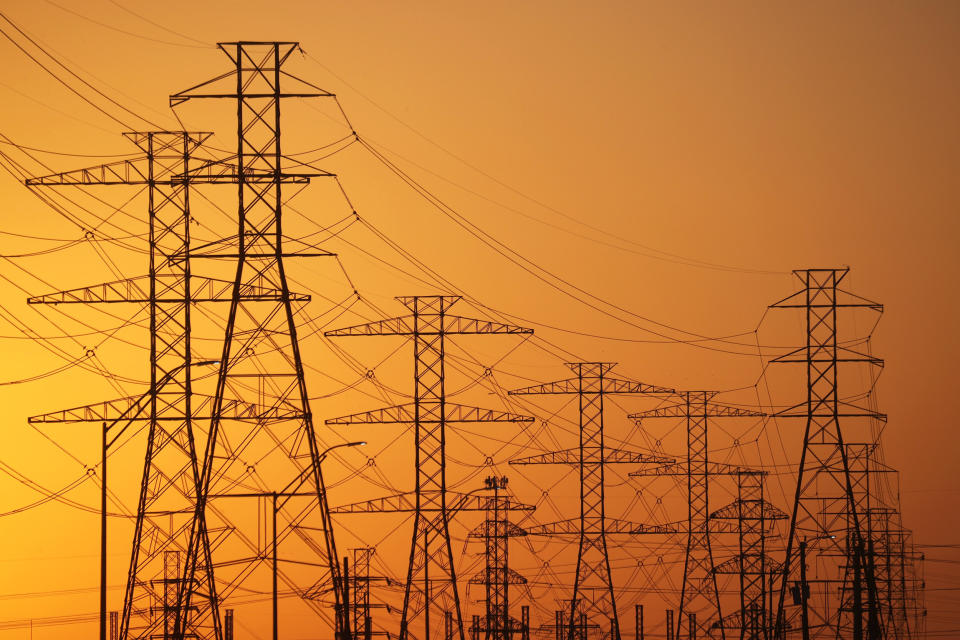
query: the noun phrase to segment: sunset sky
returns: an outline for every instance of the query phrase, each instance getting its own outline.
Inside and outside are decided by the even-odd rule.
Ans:
[[[323,418],[380,407],[385,401],[361,385],[338,394],[355,372],[337,354],[349,353],[387,385],[409,395],[411,349],[397,338],[321,340],[322,331],[404,311],[394,296],[463,291],[470,296],[454,309],[475,318],[499,311],[544,341],[482,336],[456,342],[465,370],[448,387],[467,390],[470,403],[501,408],[490,388],[469,387],[471,371],[492,367],[503,390],[568,377],[565,361],[617,362],[617,375],[679,389],[716,389],[733,404],[783,405],[804,400],[801,372],[764,367],[770,357],[804,341],[801,316],[766,308],[800,288],[791,269],[850,266],[844,287],[886,307],[878,326],[869,312],[849,316],[845,336],[871,336],[869,349],[886,363],[871,400],[890,418],[883,432],[884,460],[898,471],[904,521],[926,554],[928,637],[954,637],[960,627],[960,487],[956,470],[960,424],[951,405],[957,383],[960,252],[958,161],[960,138],[960,5],[954,2],[484,2],[130,2],[126,0],[1,0],[0,5],[0,162],[0,393],[5,437],[0,452],[0,640],[96,633],[99,493],[94,479],[79,481],[99,460],[97,425],[28,425],[27,416],[142,392],[147,373],[146,332],[140,324],[117,330],[137,309],[39,308],[25,304],[27,296],[145,274],[145,256],[125,249],[145,232],[145,198],[133,188],[74,191],[73,223],[8,173],[14,161],[32,176],[94,165],[137,151],[121,133],[160,127],[214,132],[212,148],[235,148],[231,104],[168,105],[168,96],[230,69],[215,43],[238,40],[299,41],[289,71],[337,95],[339,101],[297,101],[285,112],[284,147],[337,174],[348,202],[335,183],[318,181],[295,199],[287,233],[302,237],[346,219],[348,228],[322,245],[339,259],[291,266],[291,277],[312,293],[304,350],[311,392],[319,431]],[[469,491],[490,473],[507,474],[518,499],[533,503],[554,486],[553,512],[535,516],[539,522],[577,515],[575,475],[552,469],[525,476],[506,462],[532,446],[538,451],[576,446],[574,431],[524,433],[509,425],[492,440],[464,431],[451,440],[451,476]],[[374,484],[350,484],[350,468],[383,451],[376,464],[401,487],[411,488],[411,438],[394,425],[320,434],[328,444],[362,436],[371,445],[329,461],[333,503],[382,495]],[[732,461],[771,467],[797,462],[801,423],[721,424],[711,445]],[[612,439],[680,455],[683,441],[676,424],[633,426],[625,414],[650,404],[619,398],[607,406]],[[111,520],[110,608],[120,609],[131,531],[127,519]],[[629,469],[618,470],[611,499],[617,517],[683,519],[683,505],[648,509],[630,504]],[[139,480],[135,450],[110,470],[119,503],[133,509]],[[384,570],[402,573],[410,539],[406,531],[384,542]],[[575,406],[540,398],[523,410],[575,422]],[[197,199],[198,236],[209,236],[228,223]],[[372,542],[361,523],[344,520],[343,550]],[[794,480],[779,475],[770,500],[789,512]],[[445,287],[389,247],[376,231],[445,278]],[[377,159],[385,158],[432,195],[431,204]],[[844,377],[851,395],[870,387],[869,369]],[[328,157],[322,147],[353,132],[363,139]],[[67,499],[19,510],[78,480]],[[672,594],[642,595],[642,581],[631,586],[660,613]],[[338,317],[337,304],[355,291],[366,301]],[[290,640],[311,638],[309,627],[290,624]],[[96,241],[86,236],[96,217],[108,217]],[[518,555],[527,576],[535,573],[534,555]],[[241,637],[270,637],[250,622]],[[716,508],[729,501],[730,488],[715,491]],[[233,192],[220,187],[211,201],[228,202]]]

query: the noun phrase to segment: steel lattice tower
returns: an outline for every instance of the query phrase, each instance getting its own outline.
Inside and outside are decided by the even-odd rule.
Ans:
[[[881,626],[876,605],[877,587],[865,540],[866,514],[859,512],[842,423],[849,419],[885,420],[885,416],[841,399],[838,382],[840,363],[860,363],[881,366],[883,361],[842,346],[838,341],[838,311],[847,308],[865,308],[882,312],[882,305],[839,289],[839,284],[848,273],[848,269],[808,269],[794,272],[804,285],[800,291],[774,304],[770,307],[803,309],[806,322],[806,345],[777,358],[772,362],[799,363],[806,366],[807,401],[777,413],[777,417],[802,418],[806,420],[795,498],[786,550],[778,608],[777,632],[784,635],[789,627],[796,629],[785,617],[784,600],[791,580],[796,581],[800,573],[799,560],[793,553],[798,544],[803,548],[812,541],[819,562],[812,563],[816,574],[807,584],[811,590],[809,613],[814,619],[809,628],[814,638],[834,638],[845,633],[855,640],[880,638]],[[831,585],[838,587],[845,582],[861,584],[853,591],[866,599],[846,608],[838,598],[831,598]],[[828,547],[825,553],[817,553],[824,546]],[[869,611],[863,616],[864,604]]]
[[[684,637],[683,629],[689,626],[689,613],[695,613],[698,626],[695,635],[701,636],[710,629],[712,621],[723,619],[711,543],[709,515],[709,488],[711,475],[738,475],[743,469],[734,466],[708,462],[708,418],[761,417],[764,413],[716,404],[710,401],[717,393],[710,391],[688,391],[680,393],[683,402],[634,414],[629,417],[639,420],[657,418],[684,418],[686,422],[687,444],[687,465],[675,464],[640,470],[629,475],[638,476],[685,475],[687,480],[688,500],[687,539],[680,604],[676,619],[676,638]],[[721,637],[726,637],[721,626]]]
[[[415,490],[412,497],[409,493],[335,508],[333,513],[414,512],[414,524],[399,638],[405,640],[414,635],[413,627],[422,625],[423,635],[415,635],[422,640],[430,640],[435,624],[445,616],[431,616],[432,608],[443,614],[442,602],[447,599],[460,640],[464,640],[464,627],[449,531],[450,516],[460,510],[486,510],[486,499],[448,491],[446,485],[445,434],[446,424],[456,422],[533,422],[532,417],[452,403],[446,400],[444,363],[445,337],[449,335],[492,334],[530,335],[532,330],[517,326],[450,315],[448,309],[460,299],[455,296],[413,296],[397,298],[412,314],[326,332],[325,336],[411,336],[414,344],[414,402],[326,420],[328,425],[411,423],[415,425]],[[504,510],[533,510],[500,496]]]
[[[371,599],[371,582],[378,580],[383,580],[389,582],[386,578],[371,576],[370,571],[371,561],[376,552],[375,548],[366,547],[353,549],[353,573],[349,582],[354,586],[350,597],[353,640],[369,640],[374,635],[390,635],[383,631],[376,632],[372,630],[372,623],[371,610],[375,607],[382,607],[386,605],[372,604]]]
[[[671,528],[635,524],[606,517],[604,501],[604,465],[618,463],[637,464],[650,463],[669,464],[672,459],[617,449],[607,450],[604,444],[603,400],[606,394],[674,394],[675,390],[643,383],[614,378],[607,376],[614,363],[567,363],[575,374],[574,378],[512,390],[509,395],[568,394],[579,396],[579,448],[511,460],[509,464],[573,464],[580,469],[580,517],[528,528],[529,535],[577,535],[579,539],[577,566],[568,620],[569,638],[585,635],[585,627],[578,617],[591,613],[611,622],[614,639],[619,640],[619,621],[611,576],[606,534],[655,533],[673,533]]]
[[[196,505],[197,462],[194,394],[192,390],[191,303],[225,301],[229,283],[191,275],[189,186],[192,178],[191,156],[210,134],[169,131],[150,131],[124,134],[145,153],[142,157],[28,180],[27,185],[59,186],[130,185],[147,186],[149,235],[149,271],[147,276],[43,295],[29,300],[31,304],[103,303],[138,303],[148,305],[150,326],[150,386],[146,394],[73,408],[30,418],[30,422],[105,422],[104,427],[123,432],[132,421],[148,420],[146,451],[132,549],[119,634],[119,638],[171,637],[177,599],[170,594],[179,588],[179,576],[171,578],[169,573],[187,547],[191,522],[181,518],[176,523],[160,522],[150,512],[190,513]],[[198,572],[196,606],[199,614],[184,622],[190,634],[199,638],[219,637],[218,619],[203,615],[216,606],[216,590],[205,563]],[[197,533],[206,558],[209,548],[206,529]],[[119,434],[110,434],[110,442],[115,442]]]
[[[509,585],[524,585],[528,580],[509,567],[509,538],[527,536],[526,531],[510,521],[501,501],[500,491],[506,489],[507,477],[489,477],[484,480],[486,488],[493,491],[492,499],[488,503],[485,520],[468,535],[484,541],[484,569],[469,580],[471,584],[483,585],[485,589],[485,615],[474,630],[483,632],[486,640],[510,640],[516,634],[523,634],[526,628],[525,623],[509,616]]]
[[[776,520],[786,520],[787,514],[766,501],[764,497],[764,480],[767,473],[745,469],[737,474],[737,499],[732,503],[710,514],[711,520],[736,521],[738,536],[738,554],[716,566],[716,574],[731,574],[739,576],[740,609],[718,621],[719,628],[738,629],[740,640],[770,640],[772,625],[769,608],[766,603],[768,579],[783,568],[766,554],[765,541],[768,529]]]
[[[286,169],[281,149],[281,102],[290,98],[333,97],[328,93],[281,69],[298,44],[293,42],[237,42],[217,44],[232,62],[230,71],[170,97],[172,108],[192,99],[207,98],[233,100],[236,108],[237,150],[232,171],[224,171],[214,163],[206,169],[218,181],[236,184],[238,203],[237,234],[204,251],[203,258],[235,260],[236,267],[206,446],[199,473],[198,496],[187,554],[175,636],[177,640],[189,636],[183,612],[191,611],[205,559],[202,541],[211,496],[230,490],[237,478],[256,474],[260,485],[284,492],[306,488],[317,496],[310,509],[282,510],[277,515],[281,523],[280,540],[292,535],[319,556],[318,564],[326,567],[337,613],[334,625],[338,636],[349,636],[350,623],[341,599],[340,570],[331,531],[316,436],[306,388],[294,314],[297,298],[288,287],[284,259],[317,255],[285,251],[281,224],[283,211],[282,185],[286,182],[307,183],[312,178],[330,173]],[[256,567],[260,560],[231,550],[236,557],[225,559],[233,575],[218,577],[226,583],[219,596],[226,599]],[[239,415],[237,407],[254,389],[257,398],[255,415]],[[268,467],[256,468],[242,462],[279,449]],[[279,292],[272,298],[249,296],[253,292],[266,288]],[[304,594],[309,590],[285,577],[285,583]],[[306,600],[317,614],[326,615],[319,602]],[[318,544],[309,532],[320,536]]]

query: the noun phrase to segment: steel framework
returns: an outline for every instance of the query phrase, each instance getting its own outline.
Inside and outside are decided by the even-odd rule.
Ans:
[[[781,635],[796,627],[786,619],[784,603],[791,579],[802,573],[801,561],[792,555],[797,540],[815,542],[814,549],[823,550],[814,566],[815,577],[809,581],[801,574],[802,613],[812,615],[812,622],[801,621],[802,632],[814,638],[850,637],[856,640],[879,638],[882,632],[877,600],[877,585],[865,538],[866,514],[860,512],[842,424],[845,420],[857,418],[885,420],[885,416],[842,399],[838,382],[840,363],[861,363],[882,367],[882,361],[838,343],[838,311],[847,308],[865,308],[882,312],[882,305],[842,290],[838,286],[847,274],[848,269],[808,269],[794,272],[804,285],[800,291],[774,304],[770,308],[791,308],[804,310],[806,322],[806,345],[777,358],[772,362],[799,363],[806,366],[807,400],[773,415],[780,417],[805,419],[806,423],[780,590],[776,630]],[[833,586],[852,585],[855,601],[850,607],[832,596]],[[808,599],[805,594],[808,587],[813,595]]]
[[[764,495],[765,472],[744,470],[737,474],[737,499],[732,503],[710,514],[711,520],[736,520],[738,533],[738,554],[716,566],[716,574],[734,574],[739,576],[740,605],[739,610],[717,621],[715,625],[720,628],[737,629],[741,640],[769,640],[773,626],[767,600],[769,579],[782,570],[779,564],[767,555],[765,542],[769,526],[775,521],[787,519],[787,514],[765,500]]]
[[[148,276],[37,296],[27,301],[32,304],[111,303],[124,302],[148,305],[150,328],[150,386],[146,394],[30,417],[30,422],[105,422],[114,430],[104,447],[115,441],[131,421],[148,421],[146,449],[129,570],[119,631],[119,638],[171,637],[175,625],[178,579],[170,576],[171,567],[180,565],[180,556],[187,548],[191,522],[180,515],[177,523],[159,522],[155,512],[191,513],[196,504],[197,462],[194,394],[192,390],[191,303],[224,301],[222,282],[192,276],[190,256],[190,207],[191,157],[210,134],[169,131],[149,131],[124,134],[144,153],[138,158],[35,178],[26,181],[33,186],[102,185],[145,185],[148,198],[149,271]],[[184,628],[192,637],[219,637],[219,619],[205,614],[216,606],[217,597],[213,577],[208,569],[209,539],[205,528],[196,533],[204,559],[197,576],[196,615],[184,620]]]
[[[765,415],[760,412],[722,405],[710,401],[717,393],[710,391],[687,391],[680,393],[683,402],[633,414],[628,417],[638,420],[658,418],[684,418],[686,422],[687,444],[687,461],[685,467],[674,465],[644,469],[631,473],[632,476],[686,475],[688,499],[687,540],[680,604],[676,618],[676,638],[684,637],[683,631],[691,619],[696,619],[699,629],[687,630],[687,635],[701,635],[698,631],[709,631],[713,622],[723,618],[711,545],[709,490],[711,475],[738,475],[744,470],[733,466],[710,462],[708,458],[708,418],[759,417]],[[690,618],[687,613],[695,613],[697,618]],[[722,625],[720,637],[725,637]]]
[[[509,585],[524,585],[528,580],[509,567],[509,538],[527,536],[526,530],[509,521],[508,514],[503,511],[499,492],[506,489],[507,477],[493,477],[485,478],[485,487],[493,492],[493,500],[488,502],[485,520],[469,533],[470,537],[481,539],[484,543],[484,569],[469,580],[471,584],[483,585],[485,589],[485,616],[475,620],[472,631],[483,632],[485,640],[510,640],[515,635],[528,633],[528,621],[515,619],[509,615]]]
[[[446,424],[454,422],[532,422],[533,417],[452,403],[446,400],[444,358],[447,335],[490,334],[528,335],[533,331],[517,326],[451,315],[447,310],[460,299],[454,296],[413,296],[397,298],[412,312],[407,315],[325,332],[327,337],[364,336],[408,336],[414,339],[414,402],[326,420],[331,425],[411,423],[415,425],[415,489],[412,497],[407,493],[335,508],[333,513],[390,512],[414,512],[414,523],[399,637],[404,640],[411,636],[429,640],[432,632],[431,608],[445,617],[450,614],[455,633],[464,640],[464,627],[449,531],[449,520],[458,510],[486,510],[486,499],[448,491],[446,484]],[[501,510],[533,510],[500,495]],[[421,624],[424,635],[414,634],[413,627]]]
[[[203,541],[210,495],[228,492],[239,478],[255,478],[261,488],[294,492],[304,488],[317,495],[311,508],[280,509],[278,540],[292,535],[316,555],[329,574],[316,582],[329,585],[335,605],[334,628],[338,637],[350,636],[346,604],[341,602],[341,574],[330,524],[316,435],[310,409],[294,315],[295,296],[289,291],[284,262],[286,258],[316,254],[285,251],[282,229],[283,207],[282,185],[287,182],[306,183],[315,177],[331,175],[324,172],[286,169],[281,142],[281,102],[291,98],[333,97],[329,93],[292,75],[282,67],[299,45],[294,42],[242,42],[217,44],[231,61],[231,70],[170,97],[171,108],[193,99],[224,99],[234,101],[236,109],[237,152],[231,162],[211,162],[199,168],[194,181],[228,182],[237,186],[238,217],[236,235],[195,254],[208,258],[235,261],[236,266],[206,445],[198,475],[198,490],[177,613],[176,640],[188,637],[186,614],[194,610],[194,597],[206,563]],[[224,576],[220,599],[228,597],[258,566],[259,558],[224,549],[221,574],[229,568],[232,575]],[[233,407],[253,391],[261,408],[255,420],[238,420]],[[249,293],[265,287],[279,292],[273,300],[251,299]],[[279,450],[268,469],[245,463]],[[284,575],[287,585],[302,594],[312,593],[308,585]],[[306,600],[318,615],[327,616],[319,601]],[[210,610],[216,626],[219,615],[215,608]]]
[[[612,623],[611,635],[616,640],[620,638],[619,621],[611,576],[606,537],[607,533],[674,533],[671,527],[640,525],[607,518],[605,514],[604,485],[604,465],[615,463],[640,464],[650,463],[669,464],[673,459],[617,449],[607,450],[604,443],[603,398],[609,394],[674,394],[675,390],[640,382],[618,379],[607,375],[615,365],[611,363],[581,362],[567,364],[575,374],[574,378],[512,390],[509,395],[570,394],[579,396],[579,448],[511,460],[513,465],[544,464],[571,464],[579,467],[580,485],[580,517],[528,528],[529,535],[578,535],[579,541],[576,573],[567,624],[569,640],[586,635],[586,627],[580,617],[592,614]]]

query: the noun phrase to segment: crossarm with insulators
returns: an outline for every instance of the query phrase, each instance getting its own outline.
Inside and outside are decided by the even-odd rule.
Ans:
[[[327,419],[325,423],[330,425],[416,423],[415,403],[400,405]],[[532,422],[535,418],[505,411],[495,410],[451,403],[444,403],[444,422]],[[430,419],[425,415],[420,415],[420,423],[438,422],[440,418]]]
[[[578,377],[521,388],[508,391],[509,395],[530,395],[594,393],[615,394],[670,394],[675,393],[674,389],[667,388],[641,382],[624,380],[613,378],[602,378],[602,388],[596,389],[581,389],[581,381]]]
[[[175,303],[183,301],[183,294],[173,288],[182,283],[182,277],[169,274],[155,276],[156,288],[152,300],[149,292],[150,276],[143,276],[41,295],[28,298],[28,304],[123,303]],[[235,282],[196,276],[191,276],[191,302],[232,302]],[[284,295],[282,290],[271,287],[265,281],[245,283],[239,290],[239,299],[245,301],[281,301]],[[288,292],[290,302],[310,302],[310,295]]]

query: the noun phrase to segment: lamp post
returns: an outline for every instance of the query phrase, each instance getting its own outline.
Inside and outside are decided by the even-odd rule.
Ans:
[[[101,446],[101,502],[100,535],[100,623],[99,640],[107,640],[107,504],[107,457],[109,448],[123,435],[131,422],[138,417],[147,405],[142,402],[154,395],[177,373],[190,366],[218,365],[220,360],[205,360],[193,362],[185,362],[169,371],[134,402],[119,416],[110,422],[102,421]],[[126,424],[112,439],[108,437],[110,430],[125,420]]]
[[[271,498],[272,541],[271,546],[272,590],[272,640],[278,640],[278,561],[277,512],[284,507],[289,499],[295,497],[315,497],[317,493],[298,491],[305,480],[305,473],[309,468],[303,471],[281,491],[267,492],[213,494],[209,498]],[[317,463],[318,467],[330,452],[338,448],[362,446],[366,445],[366,441],[357,441],[330,446],[318,456]],[[346,589],[341,585],[334,584],[334,588],[339,593],[345,593]],[[347,620],[346,601],[343,607],[344,611],[342,624]],[[344,636],[349,639],[349,631],[343,631]],[[326,534],[333,537],[332,527]],[[278,506],[278,498],[283,499]]]

